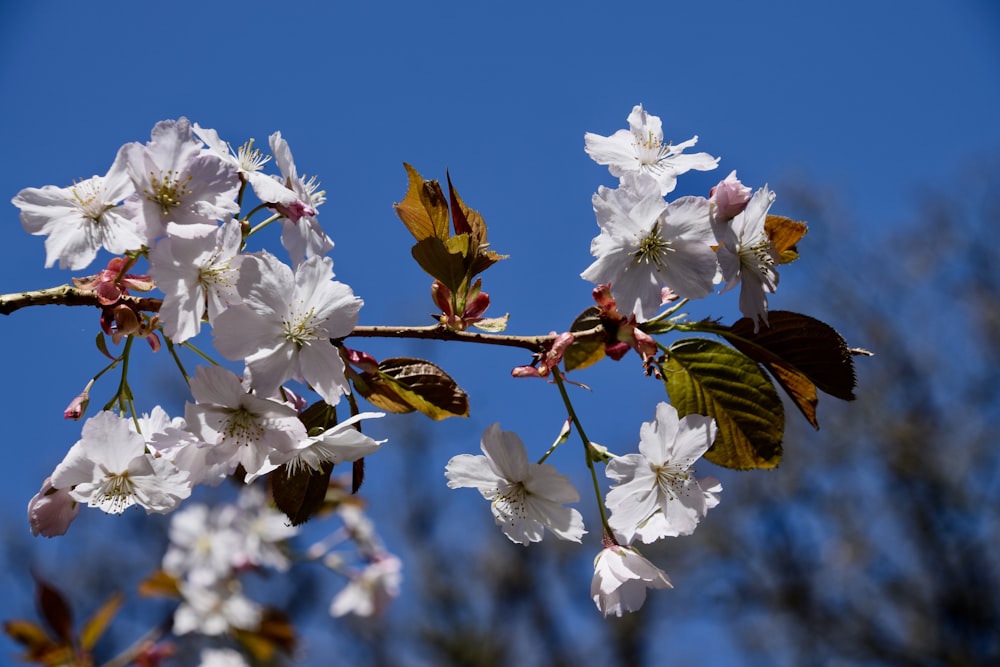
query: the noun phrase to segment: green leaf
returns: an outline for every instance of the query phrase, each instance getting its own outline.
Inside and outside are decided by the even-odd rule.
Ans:
[[[435,420],[441,420],[454,416],[466,417],[469,413],[468,398],[466,394],[449,375],[436,365],[426,360],[409,358],[389,358],[379,363],[378,376],[403,403]]]
[[[329,463],[323,463],[319,472],[307,467],[298,469],[290,475],[286,466],[279,467],[269,475],[272,496],[278,509],[286,515],[293,526],[301,525],[321,508],[326,497],[333,465]]]
[[[781,459],[784,424],[783,406],[772,383],[756,363],[738,351],[717,341],[706,339],[682,339],[669,347],[667,359],[662,368],[663,377],[671,401],[680,416],[699,414],[714,417],[718,427],[717,438],[704,457],[721,466],[738,469],[771,468],[777,466]]]
[[[448,203],[437,181],[423,179],[411,165],[403,163],[408,175],[409,186],[404,200],[393,205],[398,216],[418,242],[428,238],[448,239],[449,235]]]
[[[601,339],[591,339],[583,341],[575,341],[568,346],[564,352],[563,357],[564,368],[568,372],[583,369],[596,363],[605,357],[605,341]],[[599,316],[600,310],[597,306],[592,306],[581,313],[574,321],[570,328],[570,332],[577,332],[590,330],[602,324],[602,321]]]

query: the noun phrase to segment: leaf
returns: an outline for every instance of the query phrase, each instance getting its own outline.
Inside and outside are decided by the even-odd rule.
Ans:
[[[265,607],[262,612],[261,619],[256,630],[233,629],[234,635],[242,643],[258,662],[269,662],[273,660],[276,649],[280,650],[286,655],[292,655],[297,645],[297,638],[294,627],[284,613],[271,607]]]
[[[461,286],[467,275],[467,257],[469,236],[463,235],[457,237],[453,237],[444,241],[434,237],[423,239],[412,247],[411,254],[424,271],[446,286],[453,292],[459,292]]]
[[[138,594],[144,597],[180,597],[178,582],[174,577],[161,569],[156,571],[144,579],[138,586]]]
[[[667,359],[662,368],[664,381],[672,403],[681,417],[690,414],[700,414],[714,417],[718,427],[717,439],[704,457],[721,466],[738,469],[771,468],[777,466],[781,459],[784,424],[783,406],[772,383],[756,363],[731,347],[710,339],[682,339],[669,347]]]
[[[767,215],[765,221],[765,232],[776,250],[780,258],[779,264],[790,263],[798,258],[797,243],[809,231],[806,223],[793,220],[784,216]]]
[[[314,429],[326,430],[334,426],[338,423],[336,409],[323,401],[318,401],[311,405],[299,415],[299,419],[303,424],[308,432],[312,433]]]
[[[88,652],[95,646],[122,605],[125,599],[123,594],[117,593],[112,596],[86,621],[81,632],[80,644],[83,649]]]
[[[505,330],[507,326],[510,316],[509,312],[503,316],[491,318],[483,318],[477,321],[471,323],[471,326],[486,332],[495,333],[499,333]]]
[[[450,173],[446,172],[446,177],[449,189],[453,225],[456,234],[468,233],[474,241],[474,246],[476,247],[487,242],[487,229],[483,217],[476,211],[467,207],[450,180]]]
[[[424,180],[411,165],[403,163],[408,175],[409,185],[406,195],[401,202],[394,204],[394,209],[401,220],[418,242],[431,237],[446,240],[449,236],[449,222],[447,201],[437,181]]]
[[[304,523],[321,508],[326,497],[333,465],[329,463],[323,463],[319,472],[307,467],[298,469],[290,475],[286,466],[279,467],[269,475],[272,496],[278,509],[286,515],[294,527]]]
[[[4,631],[11,639],[25,647],[30,655],[38,654],[50,650],[58,645],[39,624],[32,621],[16,619],[4,623]]]
[[[743,318],[729,327],[729,334],[722,333],[735,347],[748,356],[768,366],[780,364],[805,376],[822,391],[834,397],[849,401],[855,399],[854,390],[856,382],[852,351],[837,331],[823,322],[809,316],[787,311],[769,311],[768,316],[769,326],[753,333],[753,320]]]
[[[596,363],[605,357],[605,340],[595,338],[582,341],[575,341],[568,346],[564,352],[563,357],[564,368],[568,372],[583,369]],[[600,310],[597,306],[592,306],[581,313],[574,321],[570,328],[573,333],[590,330],[602,324],[599,314]]]
[[[72,620],[72,614],[69,604],[60,591],[37,575],[34,575],[36,586],[36,600],[40,613],[57,638],[71,644],[73,639]]]
[[[403,403],[435,420],[440,420],[454,416],[466,417],[469,413],[468,398],[466,394],[449,375],[436,365],[426,360],[409,358],[390,358],[379,363],[378,377],[390,386],[392,391]]]

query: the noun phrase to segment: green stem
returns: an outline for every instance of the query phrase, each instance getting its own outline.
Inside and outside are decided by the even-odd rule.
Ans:
[[[283,218],[279,213],[274,215],[251,228],[250,232],[247,234],[247,238],[258,232],[277,220]],[[249,220],[250,216],[257,211],[266,207],[262,205],[250,211],[246,216],[246,220]]]
[[[163,333],[161,328],[161,333],[167,347],[168,351],[173,359],[186,383],[190,385],[190,379],[178,355],[173,341]]]
[[[599,481],[591,449],[591,444],[573,407],[567,391],[561,373],[558,368],[553,371],[553,376],[558,387],[564,403],[567,409],[569,418],[574,425],[583,442],[587,467],[590,471],[602,525],[605,534],[614,535],[609,525]]]

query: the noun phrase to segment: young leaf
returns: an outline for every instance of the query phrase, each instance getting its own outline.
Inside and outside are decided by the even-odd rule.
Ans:
[[[421,240],[412,247],[411,254],[424,271],[446,286],[453,292],[458,292],[467,275],[468,236],[464,235],[459,237],[453,237],[444,241],[438,238],[432,237]]]
[[[286,515],[293,526],[301,525],[321,508],[325,499],[333,467],[330,463],[324,463],[320,473],[307,467],[289,474],[286,467],[280,467],[269,475],[271,486],[272,496],[278,509]]]
[[[715,442],[704,457],[721,466],[738,469],[771,468],[777,466],[781,459],[784,422],[783,406],[771,382],[756,363],[731,347],[709,339],[683,339],[671,345],[661,371],[672,403],[682,417],[689,414],[700,414],[714,417],[719,429]]]
[[[379,363],[379,375],[382,380],[390,385],[393,392],[408,405],[436,421],[455,416],[467,417],[469,413],[468,398],[466,394],[449,375],[436,365],[426,360],[409,358],[390,358]]]
[[[123,594],[115,593],[84,623],[81,633],[80,643],[83,650],[88,652],[95,646],[122,605],[125,599]]]
[[[179,583],[173,576],[161,569],[154,572],[139,583],[137,589],[140,596],[147,597],[161,597],[180,598]]]
[[[37,575],[33,575],[36,583],[36,600],[40,613],[48,625],[53,631],[58,639],[71,644],[73,640],[72,619],[72,614],[69,604],[60,591]]]
[[[564,368],[568,372],[583,369],[596,363],[605,357],[605,341],[598,339],[590,339],[582,341],[575,341],[568,346],[564,352],[563,357]],[[600,309],[595,306],[591,306],[580,314],[573,322],[570,328],[571,333],[590,330],[603,323],[599,315]]]
[[[806,233],[808,229],[806,223],[793,220],[783,216],[767,215],[765,221],[765,233],[771,241],[779,255],[781,264],[792,262],[798,258],[797,243]]]
[[[404,163],[408,176],[409,184],[407,193],[402,202],[393,205],[398,216],[418,242],[432,237],[444,240],[449,237],[449,222],[447,201],[437,181],[425,181],[411,165]]]

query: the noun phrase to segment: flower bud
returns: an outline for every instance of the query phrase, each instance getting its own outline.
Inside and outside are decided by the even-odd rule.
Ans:
[[[737,178],[735,169],[722,181],[710,190],[709,200],[713,207],[716,222],[724,222],[729,221],[744,210],[752,195],[751,189],[743,185]]]
[[[64,419],[70,419],[77,420],[81,419],[86,410],[89,403],[89,393],[84,391],[73,399],[64,411]]]
[[[70,524],[76,517],[79,512],[79,505],[69,494],[69,489],[57,489],[52,486],[51,478],[46,478],[39,492],[28,503],[28,518],[31,531],[34,536],[42,535],[46,537],[52,537],[65,534]]]

